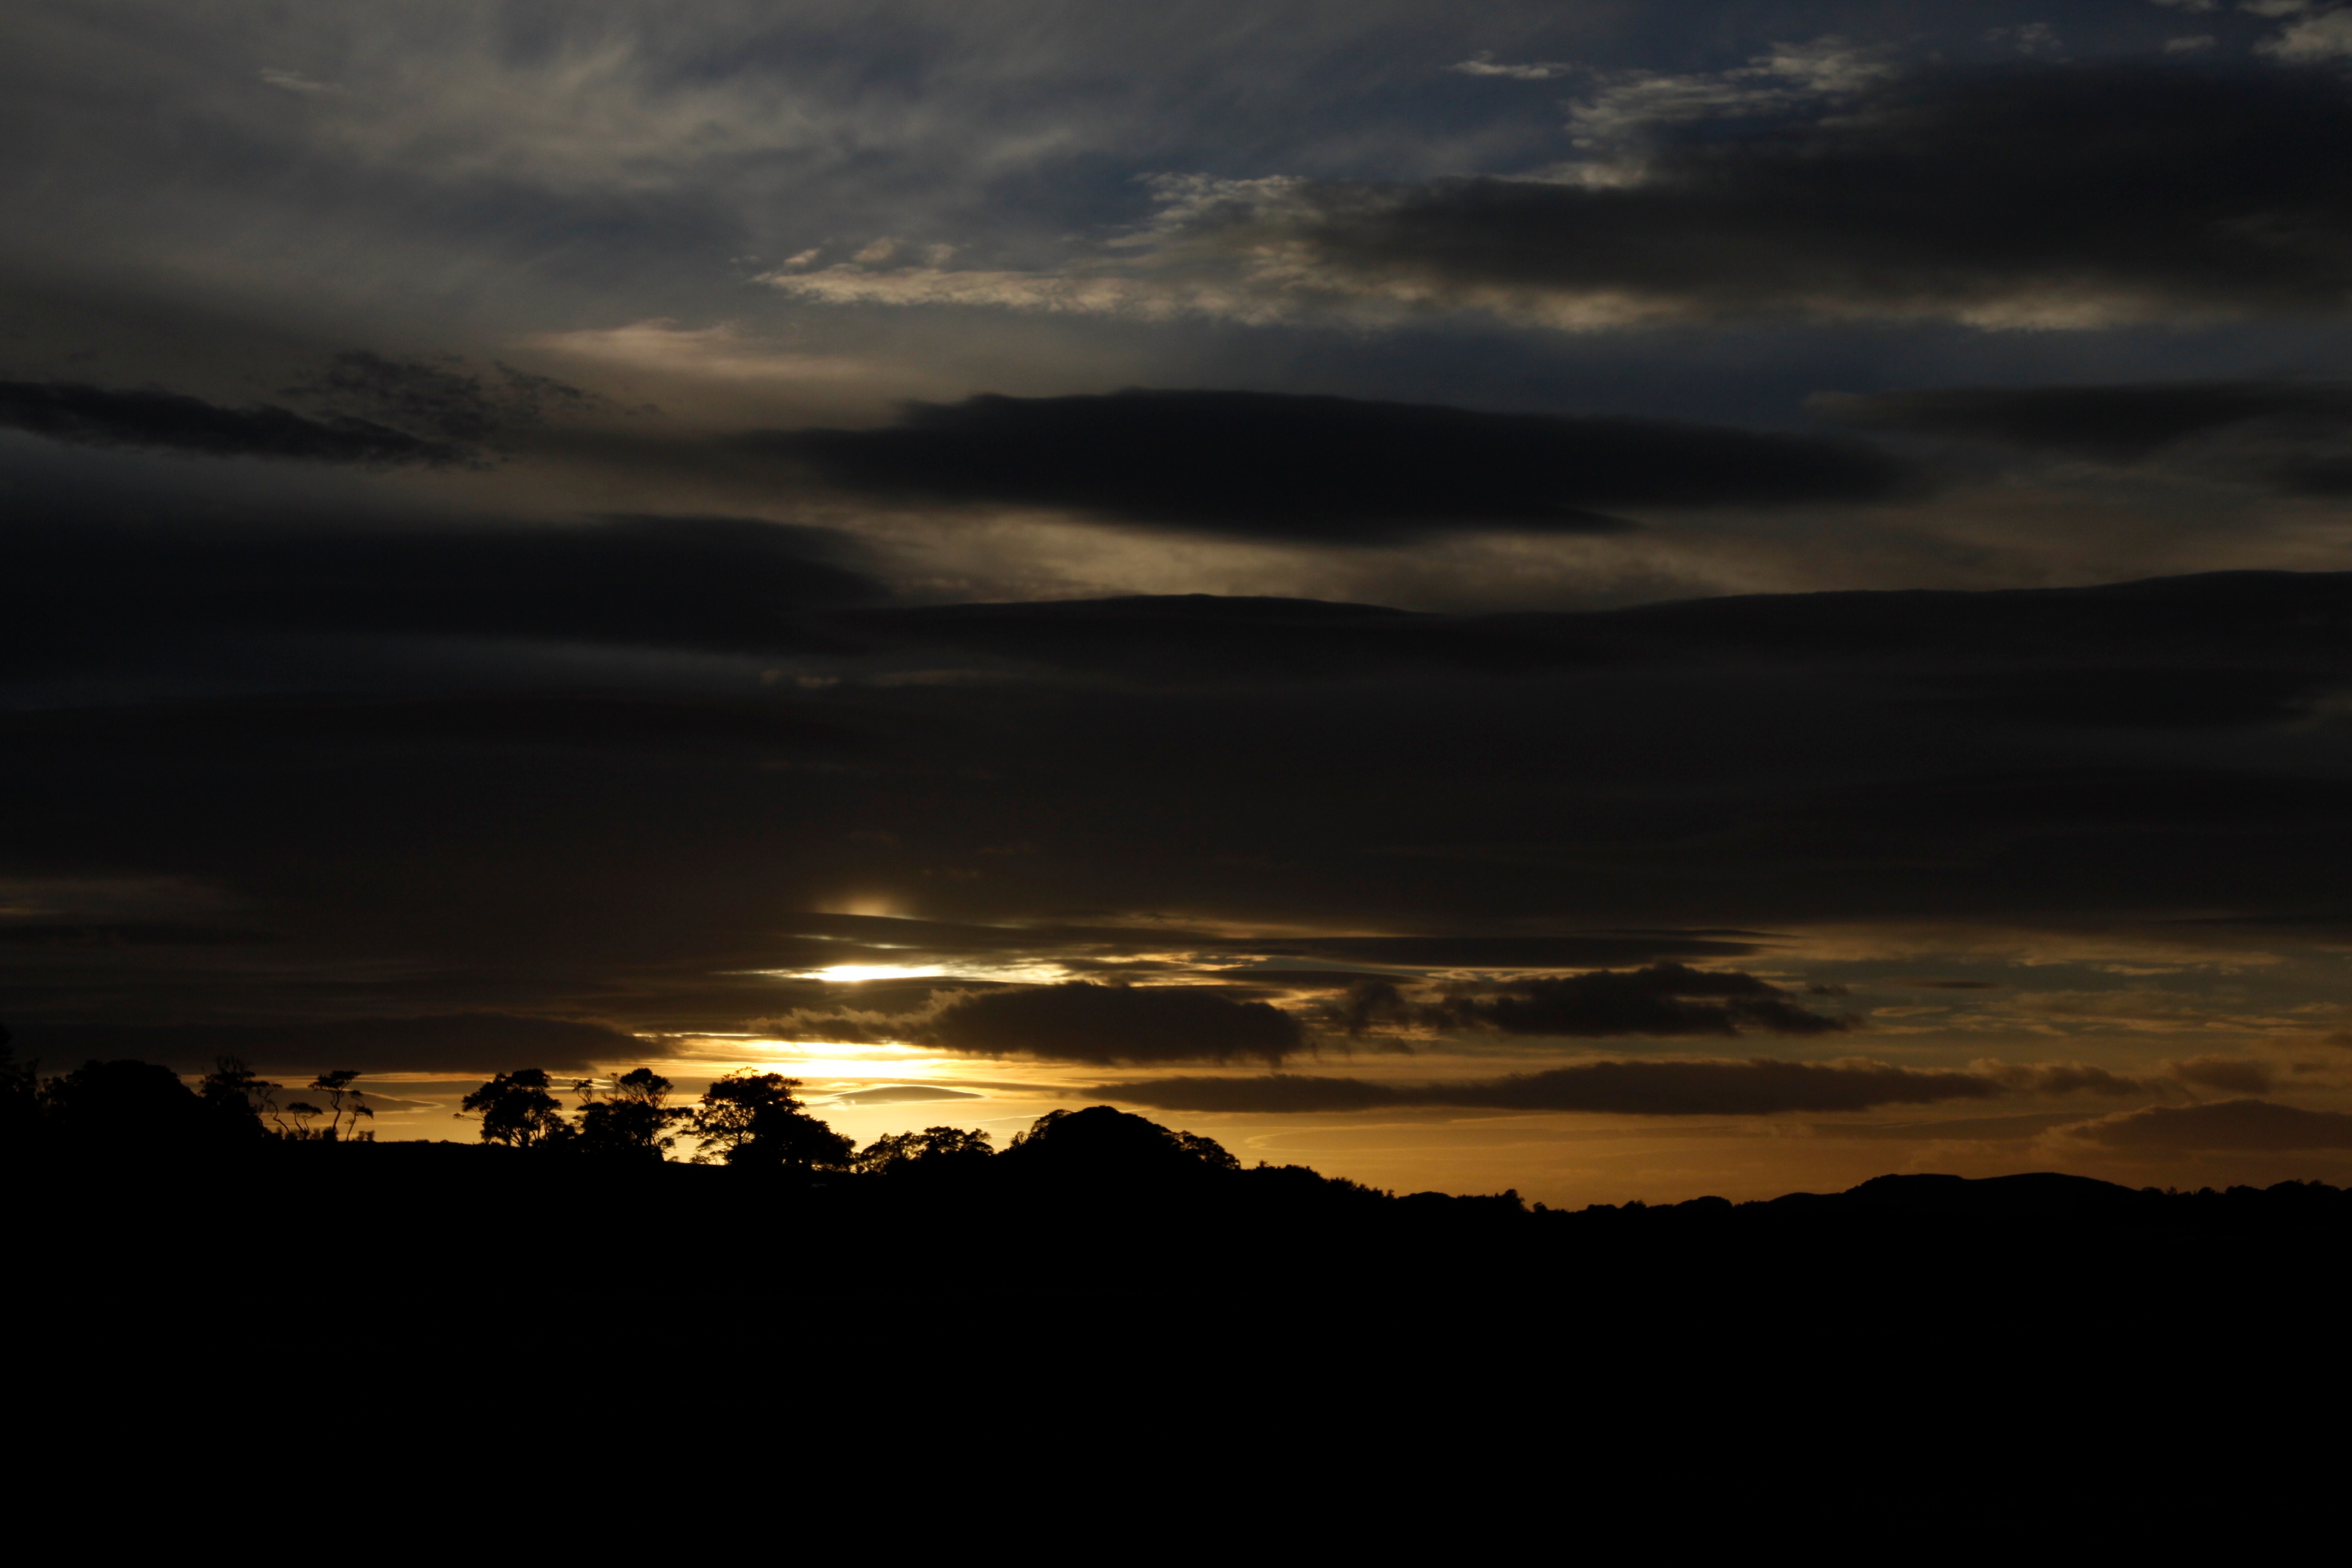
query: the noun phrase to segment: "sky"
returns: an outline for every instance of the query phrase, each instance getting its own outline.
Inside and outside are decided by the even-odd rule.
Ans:
[[[653,1065],[688,1095],[740,1066],[792,1072],[818,1112],[859,1139],[937,1123],[1010,1133],[1052,1108],[1103,1102],[1381,1188],[1519,1192],[1558,1205],[1834,1189],[1885,1172],[2060,1170],[2163,1187],[2352,1174],[2352,5],[2285,0],[2075,0],[2075,4],[1389,3],[211,4],[27,0],[0,20],[0,1018],[47,1071],[97,1056],[364,1073],[383,1137],[471,1138],[456,1101],[490,1072],[536,1065],[569,1082]]]

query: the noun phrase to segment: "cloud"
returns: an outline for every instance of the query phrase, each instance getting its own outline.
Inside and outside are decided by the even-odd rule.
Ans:
[[[179,919],[274,932],[268,948],[110,948],[106,994],[22,984],[39,951],[6,946],[12,1027],[77,1016],[308,1016],[320,971],[384,995],[372,953],[399,956],[405,1013],[488,1005],[711,1031],[795,1009],[874,1008],[873,986],[835,993],[756,973],[987,956],[989,970],[1079,959],[1209,966],[1276,956],[1310,968],[1622,970],[1675,960],[1701,972],[1796,967],[1822,928],[2040,929],[2294,912],[2313,925],[2164,928],[2183,941],[2299,942],[2344,927],[2345,793],[2324,716],[2279,729],[2168,727],[2161,679],[2116,721],[2061,723],[2030,688],[2064,689],[2089,721],[2121,699],[2084,671],[2351,669],[2352,575],[2250,574],[2059,590],[1748,596],[1595,614],[1427,616],[1367,607],[1185,599],[826,613],[831,650],[788,660],[840,679],[813,692],[735,660],[609,659],[618,689],[506,675],[522,632],[711,648],[793,630],[743,519],[694,570],[664,553],[656,523],[598,569],[609,598],[562,589],[570,556],[394,552],[373,523],[357,558],[331,553],[331,530],[245,555],[248,524],[231,515],[181,550],[169,531],[11,524],[3,576],[43,584],[0,622],[13,655],[40,623],[42,663],[0,725],[0,850],[20,871],[183,881],[223,891],[218,908],[36,909],[14,918],[58,926]],[[507,641],[433,643],[432,684],[331,667],[335,635],[376,649],[412,626],[493,626]],[[1939,707],[1958,674],[2017,677],[1967,708]],[[351,629],[298,588],[331,563]],[[1277,999],[1278,966],[1251,966],[1233,1001]],[[1766,1049],[1765,1037],[1697,1034],[1708,1054]],[[1951,961],[1907,947],[1886,963],[1906,975]],[[842,907],[924,913],[927,921],[789,912]],[[583,528],[489,529],[571,546]],[[498,613],[434,609],[478,588]],[[301,625],[298,659],[260,639]],[[394,604],[359,595],[378,567]]]
[[[1315,1010],[1318,1021],[1353,1039],[1361,1039],[1384,1027],[1409,1026],[1415,1020],[1416,1011],[1395,983],[1375,980],[1358,980],[1347,985],[1341,995],[1320,1003]]]
[[[2020,54],[2032,56],[2058,56],[2064,47],[2052,26],[2045,22],[2035,22],[2011,27],[1996,27],[1986,30],[1981,37],[1984,42],[2008,45]]]
[[[1902,679],[1900,700],[1922,711],[2008,722],[2178,727],[2254,722],[2291,716],[2346,663],[2334,626],[2352,598],[2352,578],[2321,574],[2232,574],[2090,587],[1969,593],[1742,595],[1593,613],[1453,616],[1408,613],[1378,606],[1192,595],[884,609],[837,618],[834,624],[875,644],[1008,659],[1150,685],[1231,680],[1302,684],[1441,678],[1476,683],[1615,672],[1621,680],[1724,660],[1753,671],[1755,659]],[[1580,967],[1752,952],[1758,933],[1705,930],[1569,932],[1555,937],[1318,935],[1255,950],[1355,963],[1485,968]]]
[[[260,79],[268,84],[287,90],[305,94],[339,93],[344,90],[335,84],[319,81],[289,69],[265,68],[258,74]]]
[[[1635,69],[1601,73],[1593,91],[1570,104],[1570,130],[1579,148],[1621,161],[1571,168],[1581,184],[1614,184],[1639,178],[1642,157],[1663,132],[1710,121],[1758,121],[1820,108],[1898,74],[1883,51],[1856,47],[1834,35],[1805,44],[1778,44],[1743,66],[1721,72],[1680,74]]]
[[[2255,45],[2257,51],[2288,61],[2332,61],[2352,57],[2352,11],[2338,8],[2289,24],[2277,37]]]
[[[1848,424],[1874,430],[1968,438],[2067,452],[2118,462],[2140,461],[2170,446],[2230,427],[2263,422],[2331,432],[2352,427],[2352,384],[2330,382],[2211,382],[2131,385],[2050,385],[1893,392],[1864,395],[1823,395],[1811,405]]]
[[[363,418],[467,448],[495,443],[500,437],[537,426],[558,413],[583,414],[607,407],[605,400],[569,384],[498,363],[485,375],[453,356],[438,363],[395,361],[366,350],[337,353],[313,380],[288,390],[288,395],[334,407],[346,416]]]
[[[968,995],[950,1003],[935,1015],[919,1037],[952,1051],[992,1056],[1021,1056],[1102,1065],[1253,1058],[1275,1063],[1304,1047],[1304,1031],[1291,1016],[1265,1002],[1234,1000],[1212,989],[1196,986],[1129,987],[1074,981],[1059,984]]]
[[[1499,414],[1439,406],[1245,392],[1131,390],[1110,395],[1033,398],[984,395],[951,405],[914,404],[887,427],[753,433],[731,444],[803,463],[826,482],[868,495],[955,504],[1045,507],[1192,531],[1339,542],[1389,542],[1469,528],[1601,533],[1627,527],[1597,507],[1759,507],[1879,500],[1916,489],[1916,476],[1901,462],[1853,443],[1652,419]]]
[[[890,1044],[905,1038],[908,1026],[906,1019],[871,1011],[821,1013],[803,1010],[783,1016],[749,1019],[747,1027],[797,1041],[857,1045]]]
[[[1510,1035],[1595,1037],[1629,1035],[1659,1037],[1733,1036],[1750,1031],[1808,1037],[1853,1028],[1852,1019],[1814,1013],[1786,998],[1778,988],[1752,975],[1737,972],[1706,972],[1666,963],[1633,971],[1601,971],[1570,977],[1527,978],[1458,988],[1427,1014],[1440,1026],[1488,1028]]]
[[[1304,956],[1340,962],[1456,969],[1559,968],[1641,961],[1663,957],[1730,957],[1756,952],[1762,932],[1703,930],[1686,931],[1575,932],[1547,936],[1444,935],[1341,935],[1286,939],[1258,939],[1236,949],[1271,956]]]
[[[2242,1095],[2259,1095],[2271,1091],[2276,1085],[2278,1074],[2270,1064],[2245,1057],[2207,1056],[2168,1063],[2171,1075],[2187,1084]]]
[[[447,441],[428,439],[364,419],[341,415],[317,421],[269,404],[232,410],[179,394],[155,390],[121,391],[72,383],[0,382],[0,426],[76,445],[142,447],[225,458],[251,458],[365,466],[406,465],[446,466],[466,459],[466,448]]]
[[[1491,51],[1480,51],[1472,58],[1444,68],[1451,72],[1476,77],[1498,78],[1521,80],[1546,80],[1570,74],[1577,68],[1559,62],[1533,62],[1513,63],[1494,61]]]
[[[2352,1149],[2352,1114],[2309,1110],[2254,1099],[2241,1099],[2189,1107],[2151,1107],[2084,1122],[2062,1130],[2062,1136],[2113,1150],[2134,1152],[2246,1152]]]
[[[659,1047],[627,1031],[602,1022],[490,1012],[470,1012],[427,1016],[365,1017],[303,1023],[205,1024],[119,1026],[52,1025],[20,1030],[32,1051],[47,1058],[132,1056],[185,1068],[209,1068],[216,1056],[236,1055],[263,1071],[351,1068],[372,1074],[400,1071],[492,1072],[532,1066],[552,1070],[583,1071],[600,1061],[629,1060],[657,1054]]]
[[[1877,1106],[1998,1098],[2003,1087],[1973,1072],[1908,1069],[1862,1060],[1809,1064],[1753,1058],[1748,1060],[1603,1061],[1486,1080],[1412,1084],[1276,1074],[1255,1078],[1182,1078],[1098,1086],[1093,1092],[1162,1110],[1206,1112],[1321,1112],[1412,1108],[1452,1108],[1528,1111],[1574,1111],[1649,1115],[1757,1115],[1795,1110],[1822,1112],[1865,1110]]]
[[[67,516],[46,521],[35,512],[0,540],[0,573],[44,583],[43,602],[0,630],[0,642],[37,647],[103,637],[140,639],[198,629],[234,636],[275,633],[544,639],[735,651],[809,647],[813,637],[802,614],[807,607],[870,602],[886,595],[853,539],[827,530],[737,518],[621,516],[574,523],[314,527],[307,519],[195,527],[142,527]]]
[[[2010,1091],[2047,1095],[2084,1094],[2120,1096],[2142,1092],[2147,1087],[2143,1082],[2089,1064],[2075,1062],[2011,1063],[1995,1061],[1981,1061],[1972,1064],[1971,1070]]]
[[[892,1105],[983,1099],[987,1097],[973,1092],[935,1085],[891,1085],[835,1094],[825,1103],[856,1105]]]
[[[268,933],[190,922],[157,921],[84,923],[16,922],[0,923],[0,946],[64,949],[106,949],[128,947],[202,947],[254,945],[273,940]]]
[[[2293,493],[2332,495],[2352,491],[2352,385],[2341,382],[2282,381],[1948,389],[1815,397],[1812,406],[1852,426],[1880,431],[1971,439],[2123,465],[2166,459],[2259,482]]]
[[[1762,82],[1662,78],[1603,94],[1578,111],[1601,160],[1534,178],[1465,177],[1414,184],[1268,178],[1224,183],[1194,175],[1160,181],[1157,215],[1113,246],[1049,273],[826,270],[766,279],[803,298],[844,303],[969,304],[1171,319],[1191,314],[1263,323],[1324,316],[1373,322],[1464,310],[1571,331],[1707,320],[1942,320],[1990,328],[2093,328],[2142,321],[2342,315],[2352,216],[2332,171],[2352,157],[2352,85],[2333,70],[2157,57],[1908,72],[1832,68],[1825,56],[1814,79],[1797,70]],[[2305,60],[2328,53],[2344,11],[2297,25],[2279,48]]]
[[[1257,208],[1232,207],[1201,233],[1203,243],[1279,245],[1304,288],[1502,310],[1570,325],[1673,316],[1949,317],[1983,325],[2068,325],[2213,313],[2343,310],[2342,265],[2352,249],[2352,211],[2313,158],[2352,153],[2346,85],[2333,76],[2208,72],[2115,62],[2069,70],[2034,67],[1909,80],[1872,92],[1834,117],[1738,142],[1692,142],[1660,152],[1637,182],[1614,188],[1469,179],[1413,188],[1317,186]],[[2290,225],[2298,243],[2285,247],[2254,237],[2252,224]]]

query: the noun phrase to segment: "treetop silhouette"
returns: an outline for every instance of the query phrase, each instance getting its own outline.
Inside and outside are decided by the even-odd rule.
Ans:
[[[848,1163],[855,1149],[851,1141],[808,1113],[794,1093],[800,1082],[772,1072],[761,1074],[744,1069],[714,1081],[691,1115],[692,1131],[700,1142],[695,1162],[766,1167],[802,1172],[840,1167]]]
[[[1060,1176],[1134,1180],[1184,1179],[1239,1170],[1240,1162],[1213,1140],[1186,1131],[1171,1131],[1148,1120],[1105,1105],[1077,1110],[1057,1110],[1039,1118],[1026,1132],[1016,1134],[1004,1157],[1024,1170],[1051,1173]]]
[[[600,1093],[592,1079],[575,1081],[574,1089],[583,1101],[578,1113],[577,1150],[583,1154],[622,1158],[661,1160],[677,1141],[667,1130],[688,1116],[688,1110],[668,1107],[667,1100],[674,1086],[670,1080],[641,1067],[614,1079],[610,1089]]]
[[[551,1090],[550,1076],[542,1069],[533,1068],[499,1074],[463,1099],[459,1114],[481,1115],[480,1140],[525,1150],[565,1138],[572,1132]]]
[[[925,1130],[881,1136],[857,1153],[851,1165],[858,1173],[898,1179],[969,1173],[994,1156],[989,1132],[935,1125]]]

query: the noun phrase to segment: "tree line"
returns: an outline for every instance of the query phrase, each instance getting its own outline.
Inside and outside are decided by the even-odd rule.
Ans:
[[[572,1079],[568,1110],[549,1071],[534,1068],[498,1073],[464,1097],[458,1115],[479,1118],[478,1141],[545,1157],[647,1165],[668,1162],[683,1139],[692,1139],[691,1163],[787,1172],[898,1179],[974,1173],[997,1159],[1019,1153],[1024,1167],[1096,1167],[1175,1177],[1238,1171],[1240,1163],[1214,1141],[1105,1107],[1048,1112],[1000,1153],[987,1131],[940,1126],[880,1137],[862,1148],[810,1112],[798,1095],[800,1080],[744,1068],[719,1079],[692,1104],[673,1104],[673,1082],[646,1067],[604,1080]],[[241,1059],[226,1056],[193,1084],[167,1067],[133,1059],[95,1060],[46,1079],[17,1059],[0,1027],[0,1143],[163,1152],[266,1144],[373,1142],[374,1111],[352,1068],[321,1072],[297,1091],[263,1079]]]
[[[861,1148],[810,1112],[798,1096],[801,1081],[775,1073],[742,1069],[718,1079],[692,1105],[671,1105],[672,1082],[648,1068],[638,1068],[601,1087],[593,1079],[572,1081],[577,1109],[567,1116],[550,1074],[535,1068],[499,1074],[463,1099],[459,1115],[479,1115],[481,1141],[539,1152],[642,1162],[664,1162],[685,1133],[696,1141],[692,1162],[812,1173],[822,1172],[887,1177],[971,1173],[997,1154],[988,1131],[941,1126],[887,1135]],[[1057,1154],[1175,1173],[1237,1170],[1240,1163],[1214,1141],[1102,1107],[1049,1112],[1013,1140],[1005,1153],[1041,1152],[1050,1144]]]
[[[512,1173],[676,1169],[673,1152],[691,1136],[693,1163],[792,1173],[791,1188],[814,1200],[887,1198],[898,1213],[968,1214],[963,1197],[1118,1205],[1146,1193],[1291,1243],[1309,1233],[1338,1236],[1362,1223],[1384,1236],[1554,1234],[1564,1225],[1591,1246],[1700,1250],[1738,1237],[1833,1247],[1823,1267],[1845,1268],[1853,1237],[1915,1234],[1926,1243],[2045,1234],[2067,1249],[2100,1235],[2125,1250],[2166,1238],[2291,1237],[2336,1247],[2352,1217],[2352,1193],[2314,1181],[2188,1191],[2128,1186],[2047,1171],[1979,1179],[1918,1173],[1879,1177],[1845,1191],[1733,1204],[1720,1197],[1553,1209],[1509,1192],[1483,1195],[1385,1192],[1297,1165],[1243,1164],[1214,1141],[1104,1105],[1047,1112],[999,1152],[985,1131],[942,1126],[887,1135],[859,1148],[807,1110],[793,1078],[745,1069],[719,1078],[693,1103],[672,1104],[673,1084],[643,1067],[607,1081],[571,1079],[568,1110],[550,1073],[534,1068],[497,1074],[463,1098],[461,1115],[479,1116],[478,1142],[528,1156],[487,1161]],[[293,1094],[230,1057],[192,1083],[166,1067],[136,1060],[93,1061],[47,1079],[15,1058],[0,1027],[0,1152],[77,1151],[149,1173],[152,1159],[238,1148],[270,1150],[372,1143],[373,1109],[347,1068],[320,1073]],[[488,1173],[469,1150],[421,1143],[383,1145],[383,1157],[298,1161],[305,1183],[377,1182],[384,1192],[466,1191]],[[431,1156],[422,1167],[390,1152]]]
[[[0,1027],[0,1134],[12,1143],[52,1139],[67,1142],[158,1147],[268,1142],[372,1142],[374,1109],[356,1083],[357,1070],[339,1069],[320,1073],[294,1094],[306,1096],[280,1102],[286,1086],[264,1079],[236,1057],[224,1057],[193,1086],[169,1068],[135,1059],[90,1060],[67,1073],[42,1079],[35,1065],[17,1061],[7,1031]]]

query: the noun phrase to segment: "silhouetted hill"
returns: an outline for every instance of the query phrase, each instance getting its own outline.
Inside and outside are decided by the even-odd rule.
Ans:
[[[1388,1325],[1484,1322],[1499,1313],[1638,1342],[1731,1331],[2031,1333],[2054,1316],[2090,1313],[2115,1333],[2153,1333],[2198,1315],[2305,1310],[2339,1292],[2352,1194],[2315,1182],[2187,1193],[2130,1188],[2065,1173],[1884,1175],[1841,1193],[1553,1209],[1517,1195],[1386,1193],[1294,1165],[1244,1167],[1215,1142],[1105,1106],[1050,1112],[999,1153],[983,1135],[946,1126],[881,1139],[860,1152],[807,1112],[776,1074],[722,1079],[693,1110],[667,1105],[667,1082],[644,1068],[583,1093],[576,1123],[563,1118],[543,1071],[502,1073],[467,1099],[490,1142],[369,1142],[350,1074],[321,1074],[310,1089],[341,1120],[288,1125],[269,1086],[226,1060],[196,1088],[142,1062],[94,1063],[37,1086],[20,1070],[10,1080],[6,1153],[20,1311],[32,1332],[109,1312],[208,1312],[303,1332],[373,1332],[488,1312],[505,1321],[626,1322],[712,1309],[856,1333],[979,1330],[1233,1337],[1304,1328],[1359,1345]],[[690,1125],[710,1163],[666,1159],[670,1127]]]
[[[483,1144],[270,1142],[194,1156],[129,1160],[54,1150],[16,1173],[21,1247],[42,1290],[141,1294],[159,1282],[222,1298],[259,1291],[278,1306],[316,1290],[341,1312],[362,1300],[637,1304],[725,1299],[809,1307],[814,1280],[843,1281],[869,1321],[1106,1310],[1131,1321],[1192,1317],[1199,1293],[1237,1292],[1285,1311],[1460,1312],[1483,1300],[1541,1300],[1552,1312],[1684,1321],[1738,1292],[1751,1307],[1889,1291],[1937,1310],[2026,1288],[2044,1304],[2088,1292],[2187,1304],[2211,1296],[2332,1290],[2352,1221],[2352,1194],[2317,1184],[2165,1194],[2047,1172],[1978,1180],[1945,1175],[1885,1175],[1843,1193],[1559,1210],[1505,1194],[1386,1194],[1297,1167],[1210,1165],[1129,1130],[1073,1112],[1070,1130],[993,1156],[879,1175],[559,1158]]]

